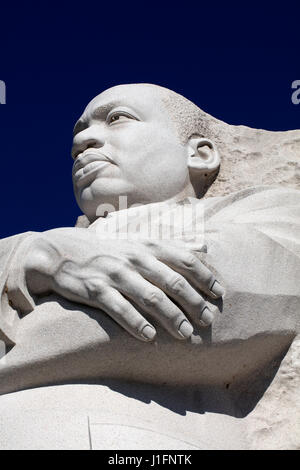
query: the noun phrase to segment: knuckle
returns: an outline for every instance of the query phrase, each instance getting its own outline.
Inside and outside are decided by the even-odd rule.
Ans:
[[[180,294],[185,289],[186,285],[186,283],[184,279],[178,276],[179,277],[175,277],[171,282],[170,281],[167,285],[168,290],[172,292],[174,294]]]
[[[88,280],[86,281],[85,282],[85,287],[87,291],[89,299],[95,299],[95,298],[103,296],[103,295],[105,291],[105,285],[101,282],[97,280]]]
[[[192,270],[196,267],[197,259],[192,253],[188,253],[183,259],[182,262],[185,268]]]
[[[202,297],[197,295],[193,299],[192,298],[190,303],[193,308],[197,309],[197,311],[204,309],[206,306],[206,302]]]
[[[155,249],[157,246],[157,241],[151,239],[147,239],[143,241],[144,246],[145,246],[150,249]]]
[[[117,283],[123,281],[127,274],[129,267],[130,269],[130,264],[127,262],[123,261],[118,264],[119,265],[114,265],[109,267],[109,278],[113,281]]]
[[[104,294],[103,298],[99,298],[99,305],[101,309],[113,319],[119,323],[120,321],[124,321],[124,318],[126,318],[126,310],[122,304],[118,301],[114,302],[115,303],[108,302],[108,300]]]
[[[116,282],[120,282],[123,276],[122,269],[118,269],[115,268],[111,269],[109,273],[109,277],[112,281]]]
[[[111,310],[111,315],[115,317],[116,319],[120,319],[124,317],[125,316],[126,318],[126,312],[123,305],[122,305],[118,302],[116,302]]]
[[[130,253],[128,256],[128,260],[129,264],[135,267],[140,267],[142,265],[143,261],[143,260],[140,254],[138,253]]]
[[[148,307],[155,307],[160,304],[163,300],[164,296],[163,293],[158,290],[148,291],[147,293],[143,298],[143,303]]]
[[[214,281],[214,276],[211,272],[206,269],[206,270],[202,272],[201,277],[203,281],[207,286],[209,288],[213,285]]]

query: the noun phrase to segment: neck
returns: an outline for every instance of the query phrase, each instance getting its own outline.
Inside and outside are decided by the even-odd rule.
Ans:
[[[125,209],[129,209],[133,207],[140,207],[152,204],[163,205],[171,205],[175,203],[183,200],[189,197],[196,197],[195,191],[190,183],[181,191],[175,195],[167,199],[160,201],[150,201],[142,203],[138,202],[133,202],[127,206],[127,198],[125,204],[121,196],[118,200],[118,204],[113,204],[110,206],[115,208],[115,210],[104,210],[103,213],[100,213],[92,217],[88,217],[91,224],[92,223],[99,218],[104,218],[111,212],[118,212]],[[109,207],[109,204],[106,205]]]

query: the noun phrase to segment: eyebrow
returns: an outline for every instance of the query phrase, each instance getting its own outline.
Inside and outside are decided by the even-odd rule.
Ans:
[[[96,107],[91,114],[91,117],[98,118],[102,118],[107,115],[110,111],[112,109],[117,105],[116,102],[110,102],[110,103]]]
[[[112,109],[116,106],[120,105],[119,102],[115,101],[111,101],[111,102],[99,106],[94,109],[91,114],[90,117],[98,119],[102,119],[107,116],[107,115],[110,111]],[[76,123],[73,129],[73,136],[82,131],[88,127],[88,125],[87,121],[84,116],[85,112],[82,119],[81,117]]]

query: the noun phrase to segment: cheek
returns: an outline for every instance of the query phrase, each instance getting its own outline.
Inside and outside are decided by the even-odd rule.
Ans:
[[[175,173],[187,172],[187,158],[184,147],[179,142],[177,136],[174,136],[172,132],[159,125],[151,126],[147,123],[139,123],[133,128],[125,128],[119,131],[114,137],[114,147],[118,157],[118,163],[123,170],[127,173],[133,170],[143,172],[147,177],[147,171],[150,174],[168,171]]]
[[[167,185],[173,182],[180,182],[186,179],[186,176],[188,172],[186,153],[184,147],[173,138],[168,135],[161,134],[157,134],[155,141],[155,145],[152,141],[152,148],[144,162],[145,168],[145,173],[149,172],[149,174],[155,172],[161,181],[162,179]]]

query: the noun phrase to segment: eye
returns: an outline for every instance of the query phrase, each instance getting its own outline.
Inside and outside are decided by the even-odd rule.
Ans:
[[[109,114],[107,118],[107,123],[110,124],[122,122],[128,120],[137,120],[137,118],[133,116],[126,112],[122,111],[116,111],[116,112]]]
[[[122,116],[123,118],[127,118],[128,117],[120,114],[116,114],[112,116],[111,117],[109,121],[110,123],[122,120]]]

